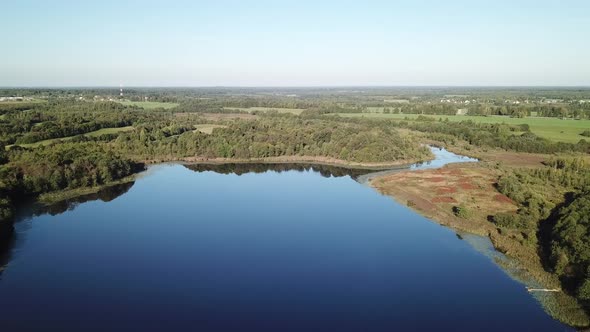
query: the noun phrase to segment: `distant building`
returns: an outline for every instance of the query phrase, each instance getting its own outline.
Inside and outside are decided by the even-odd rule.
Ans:
[[[0,101],[23,101],[24,99],[24,97],[0,97]]]
[[[456,115],[466,115],[468,113],[468,109],[466,108],[461,108],[463,109],[458,109],[456,113]]]

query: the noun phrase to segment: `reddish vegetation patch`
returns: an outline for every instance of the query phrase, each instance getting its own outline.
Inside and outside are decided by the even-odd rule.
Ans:
[[[427,212],[432,212],[436,210],[436,206],[427,200],[416,197],[414,197],[414,198],[410,200],[412,204],[413,207],[417,209],[429,213]]]
[[[515,204],[513,200],[506,196],[502,194],[498,194],[494,196],[494,200],[500,202],[508,203],[512,204]]]
[[[470,183],[466,182],[461,182],[463,183],[458,183],[458,184],[461,189],[468,190],[473,190],[478,188],[474,185]]]
[[[486,155],[486,159],[502,162],[509,165],[522,167],[541,166],[543,161],[547,159],[547,155],[526,153],[508,152],[498,152],[490,152],[488,157]]]
[[[425,179],[430,182],[442,182],[446,179],[443,177],[432,177]]]
[[[457,192],[457,189],[452,187],[440,187],[436,189],[437,194],[440,194],[453,193]]]
[[[436,197],[431,201],[434,203],[457,203],[457,202],[454,198],[450,197]]]

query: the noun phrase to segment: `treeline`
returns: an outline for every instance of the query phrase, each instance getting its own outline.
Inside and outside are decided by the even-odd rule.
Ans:
[[[12,111],[5,114],[0,120],[0,142],[6,145],[15,143],[19,144],[32,143],[42,140],[72,136],[83,134],[104,128],[130,126],[135,121],[146,118],[146,115],[114,102],[68,102],[60,101],[45,103],[32,110],[22,111]]]
[[[380,101],[378,102],[346,103],[329,103],[323,102],[310,107],[308,114],[312,115],[336,113],[373,113],[375,112],[367,107],[373,107],[382,108],[383,114],[410,114],[433,115],[456,115],[459,110],[464,110],[464,115],[483,116],[507,116],[521,118],[532,116],[580,119],[590,119],[590,103],[575,103],[554,105],[550,104],[514,104],[498,103],[498,105],[490,103],[478,103],[460,104],[436,102],[413,101],[409,103],[387,103]]]
[[[467,115],[481,115],[485,116],[492,115],[501,115],[521,118],[530,116],[549,117],[563,118],[586,119],[590,119],[590,105],[581,104],[576,102],[577,103],[555,105],[549,104],[536,104],[500,105],[478,104],[467,107],[468,111]]]
[[[11,112],[29,110],[42,106],[42,102],[20,101],[18,102],[0,102],[0,115],[6,114]]]
[[[390,125],[428,133],[430,135],[445,134],[468,142],[473,145],[487,147],[501,148],[507,150],[511,150],[519,152],[536,153],[579,152],[588,153],[590,150],[590,142],[582,139],[576,144],[560,142],[553,142],[537,136],[533,133],[529,131],[528,125],[489,124],[485,123],[477,123],[470,120],[458,122],[451,122],[447,119],[437,121],[429,117],[419,117],[414,121],[389,121]]]

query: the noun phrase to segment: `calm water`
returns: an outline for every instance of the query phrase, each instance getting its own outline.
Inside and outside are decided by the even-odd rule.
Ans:
[[[567,329],[550,318],[520,284],[511,279],[486,257],[476,251],[452,231],[431,222],[403,206],[346,176],[331,176],[301,167],[297,170],[232,173],[231,169],[208,171],[202,167],[187,168],[181,165],[159,165],[152,168],[134,184],[104,193],[98,199],[73,206],[57,206],[47,213],[27,218],[15,224],[15,234],[4,257],[6,267],[0,275],[0,326],[3,331],[307,331],[406,331],[419,330],[490,331],[559,331]]]

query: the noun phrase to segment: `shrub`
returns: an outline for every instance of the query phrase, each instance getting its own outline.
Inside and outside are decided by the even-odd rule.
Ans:
[[[495,215],[494,215],[492,219],[495,224],[500,227],[509,228],[518,228],[520,223],[519,222],[519,216],[512,213],[499,213]]]
[[[577,289],[578,297],[584,300],[590,300],[590,279],[586,278],[588,279],[585,279],[581,286]]]
[[[471,216],[471,212],[465,207],[459,206],[453,206],[452,210],[455,215],[456,216],[460,218],[466,219],[470,217]]]

